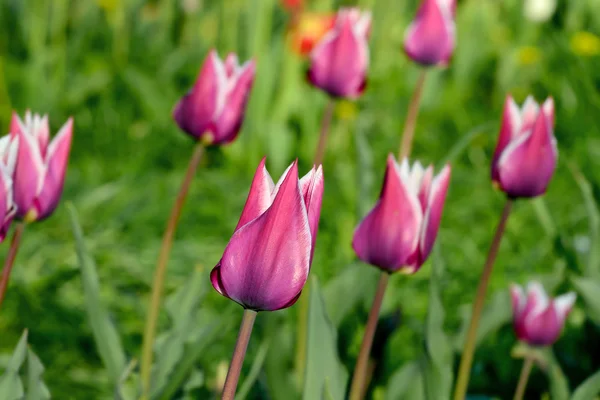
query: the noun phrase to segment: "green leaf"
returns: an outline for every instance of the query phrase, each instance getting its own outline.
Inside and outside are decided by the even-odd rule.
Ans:
[[[546,372],[550,381],[550,391],[552,400],[567,400],[570,396],[568,382],[551,348],[543,350],[544,358],[547,363],[547,370]]]
[[[126,357],[117,330],[112,322],[106,309],[100,298],[100,294],[99,281],[96,268],[95,263],[87,251],[84,241],[82,230],[77,215],[76,209],[72,204],[68,204],[67,206],[76,243],[76,249],[79,260],[87,314],[98,352],[112,380],[116,385],[119,381],[126,364]]]
[[[588,378],[576,389],[571,398],[571,400],[589,400],[594,398],[600,394],[600,370],[599,370]]]
[[[404,365],[399,369],[390,377],[384,400],[400,400],[404,399],[409,400],[425,400],[424,383],[421,366],[419,361],[414,361]]]
[[[308,323],[307,358],[303,396],[303,400],[316,400],[324,398],[325,382],[328,381],[328,391],[335,400],[340,400],[344,398],[345,391],[348,375],[339,360],[337,352],[337,335],[336,331],[327,315],[317,278],[313,275],[311,279],[310,301]]]
[[[586,313],[590,319],[597,323],[600,323],[600,282],[589,278],[577,277],[572,277],[571,280],[576,290],[584,301],[586,308]]]
[[[44,367],[43,365],[35,353],[29,347],[27,358],[28,365],[27,380],[27,393],[26,400],[45,400],[51,398],[50,393],[42,378]]]
[[[423,372],[424,378],[425,390],[428,399],[435,400],[440,400],[449,398],[452,387],[452,379],[453,375],[452,371],[453,353],[449,339],[443,329],[445,314],[440,293],[440,282],[442,278],[444,267],[439,246],[436,246],[433,256],[433,265],[429,288],[429,302],[425,334],[427,354],[426,362],[422,364],[424,368]]]
[[[28,331],[25,329],[12,355],[4,373],[0,378],[0,391],[3,400],[19,400],[23,398],[24,394],[23,385],[19,376],[19,371],[27,355],[27,343]]]
[[[240,387],[235,397],[235,400],[244,400],[248,395],[258,377],[266,358],[270,344],[270,339],[265,339],[261,344],[254,358],[250,371],[247,376],[243,383]]]

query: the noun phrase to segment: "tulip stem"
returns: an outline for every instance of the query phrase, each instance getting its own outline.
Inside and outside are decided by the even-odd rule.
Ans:
[[[222,400],[234,400],[240,373],[243,363],[257,313],[256,311],[245,309],[234,351],[223,389],[222,396]]]
[[[427,71],[427,69],[423,69],[421,71],[411,99],[409,105],[403,132],[399,153],[399,162],[410,154],[412,147],[416,123],[419,111],[420,104]]]
[[[21,239],[25,226],[25,222],[18,222],[12,238],[11,243],[7,257],[4,266],[0,280],[0,306],[2,305],[10,276],[19,247],[20,247]]]
[[[371,349],[382,303],[389,279],[389,273],[382,271],[380,277],[371,309],[369,315],[356,365],[350,391],[349,400],[359,400],[363,397],[365,390],[365,382],[369,357]]]
[[[518,383],[514,396],[514,400],[522,400],[524,395],[527,384],[534,362],[533,358],[529,356],[526,356],[523,365]]]
[[[484,305],[487,288],[499,247],[513,203],[512,199],[508,198],[506,202],[492,242],[489,251],[479,283],[475,300],[473,304],[471,320],[465,342],[460,364],[457,382],[454,395],[454,400],[464,400],[467,392],[471,367],[476,346],[478,325]]]
[[[315,153],[313,165],[317,166],[322,165],[326,149],[327,140],[328,132],[330,128],[331,123],[335,106],[335,102],[333,99],[329,99],[324,111],[318,143]]]
[[[141,374],[142,394],[141,399],[149,399],[151,369],[153,358],[153,349],[155,333],[161,302],[162,291],[163,291],[167,265],[175,231],[192,181],[200,161],[204,152],[204,146],[200,141],[195,147],[185,175],[165,229],[154,276],[150,301],[143,340],[141,363]]]

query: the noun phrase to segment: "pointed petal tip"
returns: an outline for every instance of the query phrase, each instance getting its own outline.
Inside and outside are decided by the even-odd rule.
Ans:
[[[210,277],[211,283],[215,290],[220,294],[224,296],[226,296],[225,292],[223,288],[220,276],[220,262],[211,270]]]

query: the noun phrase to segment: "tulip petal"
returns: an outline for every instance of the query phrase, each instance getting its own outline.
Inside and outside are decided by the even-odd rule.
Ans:
[[[217,292],[222,295],[228,297],[228,296],[224,289],[222,285],[220,273],[221,261],[219,261],[219,262],[213,269],[210,274],[211,283]]]
[[[424,219],[420,243],[420,253],[419,258],[415,267],[417,268],[425,262],[433,247],[438,232],[450,180],[451,170],[450,164],[446,166],[433,181],[431,187],[431,194],[429,195],[427,209]]]
[[[244,64],[236,74],[231,79],[229,84],[233,86],[228,91],[225,99],[226,105],[220,108],[220,114],[218,115],[215,123],[217,132],[214,139],[216,143],[223,144],[232,142],[237,136],[241,127],[251,89],[253,85],[256,67],[253,59]]]
[[[25,130],[18,130],[16,134],[18,138],[19,142],[18,154],[13,179],[14,199],[18,209],[17,214],[17,218],[22,218],[31,210],[34,205],[34,201],[41,189],[45,172],[45,168],[36,139]]]
[[[519,135],[525,135],[531,130],[534,125],[539,113],[539,107],[538,103],[534,100],[533,96],[529,95],[526,99],[522,107],[521,116],[521,124],[519,128],[513,133],[513,139]]]
[[[214,135],[213,118],[217,111],[224,101],[223,96],[220,92],[224,88],[226,80],[224,68],[215,50],[211,50],[204,63],[193,87],[176,105],[173,112],[173,118],[182,130],[194,137],[199,138],[205,134]]]
[[[251,185],[247,199],[239,221],[235,229],[236,232],[241,227],[259,216],[267,210],[272,202],[272,195],[274,191],[274,184],[272,179],[265,166],[266,158],[263,158],[260,163],[257,169]]]
[[[58,204],[62,193],[71,145],[73,126],[73,119],[69,118],[49,145],[47,157],[45,174],[43,178],[43,185],[35,202],[34,201],[37,211],[37,219],[40,220],[46,218],[54,211]]]
[[[427,208],[428,204],[428,200],[430,196],[431,191],[431,187],[433,179],[433,166],[429,166],[424,172],[421,178],[420,185],[418,192],[418,196],[423,212],[425,212]]]
[[[297,163],[295,162],[282,183],[272,205],[262,215],[243,226],[235,232],[226,248],[219,267],[220,284],[216,285],[232,299],[248,309],[273,311],[284,307],[296,298],[307,280],[309,269],[311,241],[311,236],[305,206],[299,189]]]
[[[415,19],[408,28],[405,35],[404,45],[405,51],[410,58],[419,63],[425,65],[435,65],[447,62],[454,48],[454,32],[453,21],[443,14],[445,14],[436,0],[424,0],[419,9]]]
[[[552,127],[548,124],[548,120],[544,113],[539,113],[532,130],[527,134],[519,136],[508,145],[500,157],[498,162],[499,182],[502,189],[509,196],[514,198],[523,197],[534,197],[544,193],[554,173],[558,153]]]
[[[386,171],[381,195],[379,200],[375,206],[361,222],[355,231],[352,244],[353,248],[360,259],[387,271],[395,271],[408,264],[417,249],[419,236],[419,231],[423,217],[420,205],[416,196],[410,193],[405,183],[401,180],[397,165],[391,153],[388,158]]]
[[[0,243],[4,240],[16,211],[13,201],[12,178],[7,168],[0,162]]]
[[[231,78],[237,71],[239,67],[238,56],[234,53],[229,53],[226,58],[225,61],[224,66],[227,78]]]
[[[499,176],[497,164],[502,153],[516,135],[521,125],[521,113],[518,106],[510,95],[507,95],[505,102],[501,126],[497,144],[493,155],[491,171],[492,180],[495,182],[499,182]]]
[[[524,328],[527,333],[527,341],[530,345],[539,346],[550,345],[556,341],[562,329],[562,325],[559,321],[557,314],[554,308],[549,306],[542,311],[538,313],[533,312],[526,316],[524,323]]]
[[[562,326],[566,317],[571,310],[576,300],[576,294],[573,292],[569,292],[554,299],[553,305],[554,305],[557,314],[560,321]]]
[[[311,263],[313,258],[320,217],[322,199],[324,187],[324,183],[322,167],[320,165],[315,171],[315,167],[299,181],[300,188],[306,207],[308,215],[308,221],[311,233],[312,242],[311,251]]]

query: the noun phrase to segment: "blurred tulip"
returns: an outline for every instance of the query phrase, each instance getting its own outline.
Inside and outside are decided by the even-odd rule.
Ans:
[[[212,50],[207,57],[193,87],[176,105],[173,112],[173,118],[182,130],[193,137],[208,144],[224,144],[232,142],[237,136],[241,127],[250,91],[252,87],[255,73],[255,61],[251,60],[240,66],[236,54],[230,52],[224,63],[219,57],[215,50]]]
[[[527,293],[525,294],[520,286],[516,285],[512,285],[510,290],[511,294],[513,313],[513,324],[516,335],[519,339],[533,346],[545,346],[552,345],[558,338],[564,326],[566,317],[571,310],[576,299],[575,293],[571,292],[558,297],[554,299],[549,299],[541,284],[537,282],[533,282],[527,285]]]
[[[404,49],[408,56],[414,61],[425,66],[436,65],[444,66],[448,64],[454,50],[456,38],[456,32],[454,17],[456,5],[455,0],[423,0],[415,18],[406,30],[404,42]]]
[[[211,272],[211,280],[214,287],[219,293],[235,301],[247,309],[258,311],[272,311],[289,307],[296,302],[308,277],[320,214],[323,189],[322,167],[314,168],[299,181],[297,162],[292,163],[275,186],[265,166],[265,158],[259,165],[252,183],[246,203],[236,229],[219,263]]]
[[[300,9],[304,4],[304,0],[281,0],[281,4],[283,8],[289,11],[294,11]]]
[[[556,0],[525,0],[524,5],[524,14],[526,18],[533,22],[544,22],[550,19],[554,13],[556,9],[557,4]]]
[[[16,206],[13,199],[13,182],[12,177],[14,172],[18,149],[19,138],[8,135],[0,138],[0,243],[4,240],[6,236],[16,212]]]
[[[511,96],[507,96],[504,108],[503,120],[496,148],[493,156],[491,172],[492,179],[510,198],[529,197],[534,197],[544,193],[552,177],[556,167],[558,152],[555,138],[553,134],[554,118],[554,104],[552,98],[548,98],[544,103],[541,108],[530,95],[520,110]]]
[[[314,86],[318,87],[334,97],[358,98],[362,93],[366,85],[366,78],[369,61],[369,50],[367,41],[370,32],[371,16],[369,12],[362,12],[354,7],[349,9],[340,9],[338,13],[333,27],[314,48],[311,54],[311,62],[308,74],[308,79]]]
[[[15,113],[13,113],[10,130],[11,137],[18,137],[19,142],[15,169],[13,175],[14,200],[17,206],[16,217],[29,222],[45,219],[55,210],[62,194],[72,139],[73,119],[69,118],[52,141],[49,143],[49,128],[47,114],[42,117],[37,114],[33,114],[28,110],[25,115],[24,121]]]
[[[354,234],[353,248],[360,259],[389,272],[399,271],[410,274],[416,272],[425,261],[430,253],[437,235],[449,183],[451,168],[447,164],[440,173],[434,177],[432,165],[425,170],[418,161],[410,169],[407,158],[399,165],[391,154],[388,157],[384,182],[379,201],[366,217],[361,221]]]
[[[307,12],[298,14],[297,18],[293,20],[288,33],[291,49],[297,54],[303,56],[310,54],[314,47],[335,24],[335,14],[331,13],[311,13]]]

